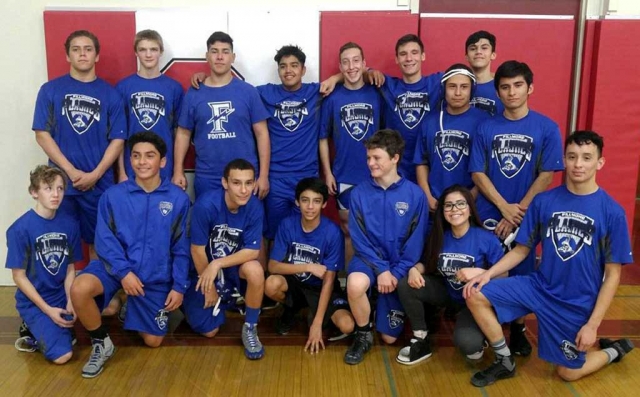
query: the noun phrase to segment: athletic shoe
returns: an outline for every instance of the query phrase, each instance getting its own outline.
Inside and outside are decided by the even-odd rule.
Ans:
[[[347,338],[355,334],[353,332],[348,334],[341,332],[337,327],[336,330],[327,338],[328,342],[336,342]]]
[[[526,357],[530,355],[532,351],[532,347],[530,343],[527,339],[525,333],[525,328],[523,324],[512,323],[510,327],[511,330],[510,335],[510,339],[509,348],[512,354],[521,356]]]
[[[289,307],[285,305],[283,307],[283,311],[280,317],[276,320],[275,330],[277,334],[282,335],[287,335],[293,327],[295,323],[295,313],[294,309]]]
[[[482,349],[475,353],[466,355],[466,359],[471,363],[475,363],[479,361],[483,358],[484,354],[484,350],[488,348],[489,346],[488,342],[485,338]]]
[[[265,296],[263,299],[261,307],[262,310],[272,310],[280,306],[280,303],[273,300]]]
[[[103,370],[105,362],[111,358],[115,352],[116,348],[108,335],[104,340],[96,339],[92,339],[92,352],[88,361],[83,368],[82,373],[82,377],[87,378],[93,378],[99,375]]]
[[[262,358],[264,355],[264,349],[258,337],[257,330],[257,324],[249,324],[245,322],[242,329],[242,340],[245,350],[245,356],[249,359],[254,360]]]
[[[618,363],[624,356],[634,349],[634,345],[630,340],[626,338],[617,340],[613,340],[605,338],[601,338],[599,342],[600,348],[603,349],[610,348],[614,348],[618,352],[618,356],[612,362]]]
[[[121,306],[117,314],[118,320],[122,323],[126,322],[125,321],[126,316],[127,308],[128,301],[125,301]]]
[[[499,380],[509,378],[514,376],[516,371],[515,368],[515,361],[513,356],[499,356],[499,354],[493,364],[486,369],[475,374],[472,376],[471,381],[472,385],[479,387],[484,387],[492,384]],[[507,360],[507,365],[503,362]]]
[[[344,359],[345,363],[352,365],[356,365],[363,361],[365,355],[371,348],[373,344],[373,331],[356,331],[353,343],[347,350],[345,354]]]
[[[14,344],[15,347],[18,351],[23,352],[32,353],[38,351],[38,343],[33,337],[29,336],[22,336],[17,339]]]
[[[413,365],[423,361],[427,359],[432,356],[432,351],[429,342],[428,337],[423,339],[417,338],[413,338],[408,346],[401,349],[396,359],[397,362],[404,365]]]
[[[71,338],[72,347],[73,345],[74,347],[77,343],[77,338],[76,333],[74,328],[70,328]]]

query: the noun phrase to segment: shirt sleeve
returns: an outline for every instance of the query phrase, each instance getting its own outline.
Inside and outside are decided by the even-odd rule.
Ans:
[[[28,236],[25,232],[15,225],[13,225],[6,231],[7,251],[7,257],[5,267],[8,269],[20,269],[27,270],[33,254],[31,245],[28,240]]]
[[[471,147],[471,153],[469,161],[469,173],[478,172],[487,173],[489,159],[485,134],[484,132],[487,121],[480,123],[473,139]]]
[[[345,259],[344,250],[344,237],[342,231],[337,227],[333,227],[328,230],[328,234],[327,238],[328,242],[326,251],[323,259],[324,261],[323,265],[326,266],[327,270],[336,272],[344,269],[344,263]]]
[[[107,124],[108,128],[107,136],[109,140],[120,139],[124,140],[127,139],[127,120],[125,114],[125,104],[121,95],[117,90],[111,89],[110,101],[107,116],[108,120]]]
[[[563,149],[561,133],[558,125],[552,122],[549,122],[549,126],[546,131],[545,137],[543,143],[541,168],[537,172],[550,171],[560,171],[564,170],[563,157]]]
[[[181,115],[181,111],[184,98],[184,92],[182,88],[183,87],[178,84],[175,85],[174,94],[173,115],[171,128],[176,129],[178,126],[178,119]]]
[[[331,136],[333,123],[332,110],[333,107],[331,97],[329,97],[322,101],[320,125],[319,139],[327,139]]]
[[[254,124],[265,120],[269,118],[269,114],[266,109],[264,104],[258,92],[255,87],[251,87],[249,100],[250,102],[250,111],[251,123]]]
[[[172,240],[171,253],[173,261],[172,266],[172,272],[173,284],[172,289],[180,293],[184,294],[189,286],[188,274],[190,262],[190,247],[186,229],[189,210],[189,200],[185,193],[181,201],[180,210],[172,225]]]
[[[486,242],[482,248],[485,250],[485,260],[483,264],[483,268],[487,269],[497,263],[504,255],[504,251],[500,242],[498,238],[495,234],[491,233],[490,235],[486,234]]]
[[[37,131],[46,131],[52,134],[55,123],[54,106],[53,101],[49,96],[47,86],[43,84],[38,93],[34,113],[34,117],[32,126],[32,130]]]
[[[209,241],[209,236],[213,225],[213,221],[217,215],[218,208],[214,206],[208,198],[210,196],[206,194],[201,196],[195,203],[192,210],[190,230],[191,244],[199,246],[205,246]]]
[[[113,206],[110,200],[110,194],[103,194],[99,201],[96,227],[95,242],[95,247],[97,255],[106,268],[107,272],[121,280],[132,270],[132,268],[127,257],[125,249],[117,236],[118,227],[125,227],[125,225],[120,225],[116,223]]]
[[[249,216],[247,228],[243,233],[243,244],[242,249],[246,249],[259,250],[261,245],[263,226],[263,218],[264,218],[262,202],[254,196],[252,196],[249,202],[253,202],[250,206],[250,211],[248,215]]]
[[[537,195],[533,200],[526,212],[515,239],[516,243],[520,244],[532,249],[537,245],[541,238],[541,223],[543,220],[539,219],[541,211],[541,195]]]
[[[195,93],[193,88],[190,88],[184,96],[179,115],[178,122],[179,126],[188,130],[193,131],[195,126],[195,114],[193,100]]]
[[[429,155],[427,141],[427,132],[429,125],[429,121],[427,120],[421,124],[417,142],[414,153],[413,160],[414,165],[423,165],[430,166]]]
[[[270,255],[270,259],[280,262],[285,262],[286,257],[287,249],[291,241],[288,235],[289,221],[285,219],[280,224],[277,230],[274,242]]]
[[[605,246],[604,252],[605,258],[605,264],[610,263],[619,263],[624,265],[627,264],[634,263],[632,253],[630,239],[627,227],[627,220],[624,213],[621,209],[611,216],[607,223],[607,235],[604,242]]]
[[[81,242],[80,223],[74,220],[71,233],[69,237],[69,241],[68,243],[70,250],[69,256],[70,260],[70,263],[75,263],[81,261],[83,258],[83,254]]]
[[[399,280],[406,276],[408,272],[420,259],[422,254],[427,233],[429,212],[426,202],[426,197],[424,194],[416,195],[417,199],[417,208],[413,215],[413,218],[409,225],[407,233],[404,237],[404,242],[401,246],[399,260],[397,264],[390,269],[391,273]]]

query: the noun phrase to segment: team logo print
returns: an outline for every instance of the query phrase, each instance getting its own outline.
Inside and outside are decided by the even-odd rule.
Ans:
[[[496,158],[500,168],[501,173],[507,178],[512,178],[518,174],[527,161],[531,161],[533,149],[533,138],[519,134],[503,134],[494,136],[492,147],[492,158]]]
[[[164,310],[165,309],[160,309],[157,314],[155,318],[156,323],[158,326],[160,330],[165,330],[168,324],[168,311]]]
[[[76,94],[66,94],[63,103],[62,114],[66,116],[69,122],[76,133],[81,135],[90,128],[94,121],[100,121],[100,100],[86,95]]]
[[[395,209],[397,213],[401,216],[404,216],[408,210],[409,208],[409,204],[405,202],[396,202],[395,205]]]
[[[579,354],[579,352],[576,346],[572,343],[566,340],[563,340],[560,347],[563,353],[568,360],[574,360],[578,358]]]
[[[470,100],[470,105],[484,111],[488,112],[492,116],[496,115],[497,109],[496,102],[495,100],[483,97],[475,97]]]
[[[412,129],[416,127],[421,121],[425,114],[430,111],[429,98],[429,94],[425,92],[424,93],[416,92],[407,92],[396,97],[396,105],[394,110],[399,116],[402,121],[407,128]]]
[[[164,96],[153,92],[138,92],[131,95],[130,104],[132,109],[140,124],[145,130],[149,130],[154,127],[157,122],[160,118],[165,116],[165,100]]]
[[[293,264],[297,264],[320,263],[320,249],[316,247],[306,244],[296,242],[292,242],[288,249],[285,262]],[[302,282],[309,280],[312,276],[311,272],[296,273],[296,277]]]
[[[173,208],[173,204],[170,202],[165,201],[161,201],[159,204],[159,209],[163,216],[167,216],[172,210]]]
[[[585,244],[591,246],[593,242],[593,236],[595,232],[595,223],[593,219],[580,213],[566,211],[564,212],[557,212],[553,213],[547,228],[546,237],[551,237],[557,254],[563,261],[570,259],[576,255],[582,248]]]
[[[236,252],[241,242],[242,232],[244,232],[240,229],[230,227],[226,224],[215,225],[210,234],[209,241],[209,252],[212,259],[225,257]]]
[[[389,314],[387,316],[390,328],[394,329],[395,328],[402,326],[404,323],[404,319],[405,313],[401,311],[397,310],[390,310]]]
[[[369,126],[374,124],[373,106],[371,104],[361,103],[353,103],[341,107],[340,114],[341,123],[342,127],[346,129],[353,139],[360,141],[365,137],[369,129]]]
[[[435,148],[437,153],[440,158],[443,167],[448,171],[453,171],[458,165],[463,157],[469,157],[470,141],[469,134],[465,132],[456,130],[445,130],[443,131],[437,131],[435,138]]]
[[[229,122],[229,117],[235,110],[230,101],[224,101],[222,102],[209,102],[208,105],[211,108],[212,114],[211,118],[207,122],[207,124],[212,124],[212,130],[208,135],[208,139],[218,139],[235,138],[235,132],[227,132],[222,124]]]
[[[44,267],[51,275],[56,276],[59,272],[62,265],[67,259],[69,254],[68,245],[68,239],[66,234],[62,233],[47,233],[36,238],[35,247],[37,257]]]
[[[475,267],[475,257],[466,254],[456,253],[441,253],[438,258],[437,269],[447,280],[449,284],[454,290],[458,290],[462,288],[464,284],[457,279],[456,274],[460,269],[464,268]]]
[[[283,127],[290,132],[294,132],[300,125],[303,121],[304,117],[308,115],[308,110],[306,106],[306,101],[301,102],[297,101],[283,101],[283,102],[276,104],[274,117],[278,119]]]

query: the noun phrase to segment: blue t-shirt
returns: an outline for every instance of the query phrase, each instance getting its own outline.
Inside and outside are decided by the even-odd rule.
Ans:
[[[469,167],[469,172],[481,172],[486,174],[502,197],[509,203],[517,203],[521,201],[537,177],[541,172],[560,171],[564,169],[561,135],[558,125],[549,118],[534,111],[530,110],[526,116],[518,120],[510,120],[501,115],[497,115],[479,125],[477,137],[473,142]],[[499,222],[502,217],[497,207],[480,194],[477,199],[477,207],[480,216],[486,226],[494,226],[492,221]]]
[[[633,262],[632,252],[624,209],[602,189],[588,195],[576,195],[570,192],[566,186],[560,186],[549,191],[538,194],[531,203],[523,221],[515,241],[532,249],[541,241],[542,245],[542,257],[539,269],[530,275],[540,288],[541,292],[562,303],[565,309],[583,314],[587,319],[591,314],[603,281],[605,264],[612,263],[628,264]]]
[[[502,246],[496,235],[479,227],[471,226],[465,235],[459,238],[454,237],[451,230],[445,230],[442,251],[438,256],[437,269],[445,278],[448,292],[452,300],[464,304],[465,300],[462,294],[463,283],[459,282],[456,278],[457,271],[463,268],[478,268],[487,269],[497,263],[504,254]]]
[[[218,180],[222,178],[225,166],[232,160],[242,158],[252,163],[256,170],[259,170],[257,149],[253,129],[253,125],[268,118],[268,114],[255,87],[237,78],[233,78],[230,83],[222,87],[211,87],[201,84],[199,89],[190,88],[185,95],[178,122],[179,126],[191,131],[196,154],[195,169],[196,177],[200,177],[210,180]]]
[[[91,82],[81,82],[67,74],[46,83],[41,87],[37,97],[32,130],[49,132],[68,161],[77,169],[84,172],[92,172],[102,159],[111,139],[127,139],[126,119],[124,115],[124,107],[120,94],[104,80],[97,78]],[[113,171],[111,166],[95,185],[95,190],[102,192],[115,183]],[[83,194],[68,183],[66,194],[71,195]]]
[[[301,214],[295,214],[283,220],[279,226],[271,253],[270,258],[277,261],[290,264],[301,264],[316,263],[326,266],[327,271],[337,272],[344,268],[344,237],[339,227],[327,218],[321,215],[319,224],[312,232],[305,232],[302,227],[301,220]],[[322,285],[322,280],[307,272],[295,274],[296,278],[304,284],[316,287]]]
[[[429,167],[428,181],[432,196],[437,199],[446,188],[455,184],[459,184],[468,188],[473,188],[473,183],[468,170],[469,158],[473,141],[477,133],[478,124],[490,117],[487,113],[475,108],[470,108],[460,115],[451,115],[445,110],[442,115],[442,131],[440,123],[440,112],[434,112],[428,115],[421,127],[421,135],[415,151],[414,161],[415,165],[425,165]]]
[[[474,96],[471,100],[471,105],[488,113],[492,116],[498,115],[502,115],[504,111],[504,106],[498,96],[494,84],[494,80],[476,85],[475,89]]]
[[[311,84],[302,84],[301,88],[295,91],[288,91],[282,85],[268,84],[256,87],[269,114],[268,125],[271,148],[270,177],[291,177],[318,176],[318,147],[321,97],[319,93],[319,84],[313,83]]]
[[[320,133],[320,139],[326,139],[332,135],[335,148],[335,155],[332,170],[337,183],[343,183],[355,185],[367,179],[370,174],[367,164],[367,157],[364,142],[368,139],[380,128],[382,111],[382,100],[375,87],[367,84],[356,90],[348,89],[342,85],[338,85],[332,94],[323,101]]]
[[[43,300],[52,306],[65,299],[64,281],[67,274],[68,266],[82,259],[79,225],[77,221],[71,217],[58,212],[53,219],[47,219],[40,216],[33,210],[29,210],[14,222],[6,232],[7,250],[6,268],[13,269],[25,269],[27,277]],[[15,295],[17,307],[25,308],[35,304],[18,288]]]
[[[405,83],[402,79],[389,76],[385,76],[385,82],[381,89],[385,105],[384,114],[385,128],[389,128],[400,132],[405,142],[405,150],[399,166],[399,172],[412,182],[416,182],[416,174],[413,158],[420,131],[419,127],[427,114],[435,109],[440,97],[440,80],[443,74],[439,72],[428,76],[424,76],[416,83]]]
[[[177,122],[183,95],[183,88],[178,82],[164,75],[149,79],[134,74],[118,82],[116,88],[122,96],[124,102],[128,125],[128,137],[142,131],[151,131],[159,135],[165,142],[167,146],[166,165],[160,172],[162,178],[173,177],[173,164],[174,132],[177,127]],[[132,177],[133,173],[130,162],[130,151],[127,145],[124,154],[124,162],[127,175]]]

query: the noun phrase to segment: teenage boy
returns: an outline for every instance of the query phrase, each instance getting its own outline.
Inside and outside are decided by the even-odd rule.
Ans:
[[[248,161],[243,159],[234,159],[226,165],[221,182],[223,189],[211,190],[199,196],[194,205],[191,221],[191,253],[195,267],[190,273],[191,285],[186,294],[183,308],[188,323],[194,331],[210,338],[214,337],[225,320],[225,309],[231,307],[240,295],[244,296],[246,307],[245,323],[242,328],[241,335],[246,357],[253,360],[263,358],[264,349],[258,337],[257,326],[264,290],[264,269],[257,260],[260,248],[263,223],[263,207],[259,199],[252,194],[256,183],[254,166]]]
[[[487,112],[492,116],[503,113],[504,107],[498,96],[493,82],[495,77],[491,71],[491,63],[497,58],[496,49],[496,37],[489,32],[481,30],[473,33],[467,39],[465,43],[465,56],[477,80],[474,96],[471,100],[471,105]]]
[[[90,245],[90,255],[92,259],[96,258],[93,246],[96,223],[98,202],[103,192],[115,183],[112,167],[122,151],[127,134],[122,101],[118,92],[105,81],[96,76],[95,65],[99,61],[100,45],[97,37],[89,31],[79,30],[68,35],[65,44],[67,59],[70,65],[70,73],[43,84],[38,94],[32,128],[35,132],[36,140],[52,162],[65,172],[69,179],[65,198],[59,211],[69,213],[80,221],[81,235],[83,241]]]
[[[220,189],[224,167],[234,158],[245,158],[260,172],[253,191],[261,199],[265,197],[269,190],[270,143],[266,120],[269,116],[255,87],[235,77],[232,72],[232,65],[235,60],[232,38],[227,33],[216,31],[208,38],[206,57],[211,72],[200,89],[189,89],[184,98],[180,114],[175,142],[175,154],[173,182],[185,190],[187,182],[184,172],[184,160],[193,135],[196,158],[194,188],[196,197],[209,190]]]
[[[124,101],[128,124],[128,130],[130,135],[143,131],[152,131],[159,135],[165,142],[167,146],[166,166],[162,168],[160,173],[162,178],[171,178],[173,174],[173,157],[174,136],[183,95],[183,88],[178,82],[164,75],[160,71],[159,62],[164,50],[163,39],[156,30],[142,30],[136,34],[134,42],[134,51],[139,63],[139,69],[136,73],[120,81],[116,87]],[[124,170],[120,167],[119,181],[124,181],[134,174],[130,162],[130,150],[126,147],[121,157],[124,163]]]
[[[498,237],[505,242],[505,246],[510,246],[510,236],[520,224],[524,215],[532,200],[539,193],[545,191],[552,181],[553,172],[563,171],[561,134],[558,125],[546,116],[529,109],[528,98],[533,92],[533,73],[527,64],[516,61],[507,61],[497,69],[494,83],[500,99],[505,107],[505,111],[479,125],[477,137],[473,142],[469,167],[472,179],[482,194],[477,197],[477,208],[484,227],[495,232]],[[525,335],[524,317],[511,324],[510,345],[515,354],[527,356],[531,353],[531,346]],[[530,274],[535,268],[535,249],[531,249],[527,259],[510,271],[510,276]]]
[[[510,321],[531,312],[535,313],[538,321],[539,357],[555,365],[557,374],[565,381],[573,381],[595,372],[613,362],[618,362],[635,347],[629,339],[612,340],[599,339],[600,350],[588,350],[596,341],[598,329],[613,299],[620,280],[621,265],[633,263],[630,241],[624,209],[596,184],[596,173],[604,166],[605,160],[602,156],[603,138],[592,131],[577,131],[566,139],[564,161],[566,168],[566,184],[535,196],[525,216],[516,239],[517,246],[486,272],[468,282],[464,289],[467,304],[494,351],[496,358],[491,366],[473,376],[470,382],[475,386],[482,387],[515,375],[515,362],[506,344],[500,323]],[[538,242],[542,242],[542,261],[539,268],[529,275],[496,280],[490,280],[496,275],[514,268],[534,250]]]
[[[121,287],[128,296],[124,328],[139,333],[147,346],[159,347],[168,329],[168,313],[180,307],[188,284],[189,248],[186,227],[190,199],[183,191],[168,180],[160,178],[160,170],[166,163],[167,148],[164,140],[152,132],[142,132],[132,136],[128,141],[131,153],[131,163],[135,176],[109,189],[100,200],[96,236],[96,248],[100,260],[92,261],[76,279],[71,290],[72,300],[79,319],[89,333],[92,343],[92,353],[82,372],[82,377],[91,378],[101,374],[105,363],[115,353],[115,348],[101,319],[100,312]]]
[[[15,295],[16,308],[25,325],[21,329],[21,336],[16,342],[16,348],[21,351],[33,352],[39,349],[44,355],[46,359],[56,364],[65,364],[72,356],[72,328],[75,321],[75,315],[69,292],[75,276],[74,262],[82,259],[79,226],[77,220],[58,211],[64,198],[66,181],[64,174],[57,168],[42,165],[35,168],[30,174],[29,193],[36,202],[34,209],[28,211],[14,222],[7,231],[6,237],[8,250],[5,267],[12,270],[13,280],[18,288]]]
[[[419,187],[398,174],[398,167],[404,148],[402,137],[397,131],[384,129],[377,132],[367,143],[367,161],[371,174],[371,178],[357,186],[351,194],[350,217],[349,225],[355,252],[348,268],[347,289],[348,299],[356,323],[354,343],[347,349],[344,360],[348,364],[359,364],[373,344],[372,326],[370,322],[371,306],[367,292],[376,287],[379,293],[376,310],[376,327],[385,343],[393,343],[403,331],[404,313],[397,292],[397,284],[420,259],[426,235],[428,219],[428,208],[425,195]]]
[[[283,335],[287,334],[293,325],[296,313],[300,309],[308,306],[309,337],[304,348],[313,354],[324,348],[322,330],[332,322],[345,336],[353,332],[354,324],[347,302],[336,277],[337,272],[344,268],[344,239],[339,227],[321,214],[326,205],[329,194],[327,185],[320,178],[305,178],[298,183],[295,191],[296,203],[300,210],[300,214],[295,214],[282,221],[277,233],[269,264],[270,275],[265,282],[265,294],[270,298],[284,305],[283,313],[276,325],[276,333]]]

